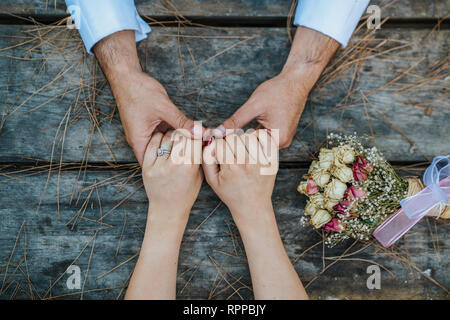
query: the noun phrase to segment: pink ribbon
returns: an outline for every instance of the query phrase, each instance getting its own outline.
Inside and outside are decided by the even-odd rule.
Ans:
[[[447,201],[450,197],[450,156],[441,156],[435,158],[432,163],[425,172],[423,179],[427,187],[417,194],[411,197],[402,200],[401,203],[402,208],[397,211],[380,225],[376,229],[373,234],[376,239],[386,248],[390,247],[393,244],[419,221],[426,216],[438,216],[441,212],[442,206],[448,205]]]

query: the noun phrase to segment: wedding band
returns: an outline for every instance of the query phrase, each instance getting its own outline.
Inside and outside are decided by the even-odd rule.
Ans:
[[[161,145],[161,146],[157,151],[157,156],[160,157],[166,154],[169,155],[171,154],[171,147],[169,145],[163,144],[165,145]]]

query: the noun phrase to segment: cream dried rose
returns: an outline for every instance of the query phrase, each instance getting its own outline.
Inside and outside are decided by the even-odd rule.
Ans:
[[[319,163],[317,160],[316,160],[312,161],[312,162],[308,171],[308,174],[310,174],[314,171],[320,168]]]
[[[328,149],[324,148],[322,148],[321,150],[320,148],[319,159],[319,166],[323,169],[328,170],[334,162],[334,155],[332,151]]]
[[[318,209],[314,204],[309,201],[307,201],[307,203],[305,207],[305,214],[310,216],[314,215],[314,214]]]
[[[324,199],[325,199],[322,194],[318,193],[314,194],[315,195],[310,196],[309,201],[318,208],[324,208]]]
[[[329,181],[330,179],[330,175],[326,170],[322,169],[316,169],[311,172],[311,176],[318,186],[323,188]],[[353,174],[351,170],[350,170],[352,174]]]
[[[311,224],[317,229],[321,227],[330,221],[331,221],[332,217],[327,210],[318,210],[312,217],[310,221]]]
[[[333,199],[338,200],[342,199],[347,188],[346,184],[342,182],[338,179],[333,178],[331,182],[325,187],[324,193],[325,197]]]
[[[307,187],[307,181],[303,181],[298,185],[297,190],[298,192],[302,194],[307,195],[307,191],[306,193]]]
[[[335,159],[335,163],[336,165],[343,164],[349,164],[354,162],[355,160],[355,155],[356,157],[354,150],[348,145],[343,145],[345,146],[341,146],[333,148],[332,151],[334,155]]]
[[[338,179],[343,182],[346,183],[350,182],[353,178],[353,170],[345,165],[340,165],[342,166],[333,166],[331,170],[331,174]]]
[[[333,207],[338,204],[340,200],[333,199],[327,198],[325,198],[324,201],[324,208],[329,211],[332,212],[334,210]]]

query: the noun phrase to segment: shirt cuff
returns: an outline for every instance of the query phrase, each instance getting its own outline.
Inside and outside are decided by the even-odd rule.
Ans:
[[[336,40],[344,47],[347,45],[359,21],[368,5],[371,0],[299,0],[294,20],[294,24],[298,26],[303,26],[320,32]]]
[[[133,0],[66,0],[66,4],[74,22],[81,35],[87,51],[92,54],[92,49],[97,42],[106,37],[114,33],[125,30],[135,30],[136,41],[140,41],[146,38],[151,29],[147,23],[139,16]]]

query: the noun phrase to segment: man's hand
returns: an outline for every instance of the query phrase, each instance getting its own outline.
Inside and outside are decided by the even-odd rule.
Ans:
[[[134,31],[121,31],[103,39],[95,45],[93,50],[110,85],[116,101],[127,140],[134,152],[138,161],[142,166],[145,151],[153,133],[158,128],[163,129],[172,128],[176,129],[183,128],[192,132],[194,125],[193,121],[187,118],[171,101],[162,85],[156,80],[143,72],[137,54]]]
[[[280,129],[280,148],[289,147],[294,136],[309,93],[339,46],[338,42],[316,31],[302,27],[298,27],[287,62],[279,75],[261,84],[254,92],[248,101],[220,126],[213,132],[217,137],[224,134],[226,129],[239,129],[244,127],[254,119],[262,126],[267,129]]]
[[[171,101],[162,85],[155,79],[142,72],[123,76],[124,87],[116,88],[114,95],[115,95],[127,141],[133,149],[137,159],[142,166],[145,151],[154,131],[158,128],[163,132],[169,127],[176,129],[182,128],[187,129],[191,132],[194,125],[193,121],[187,118]]]
[[[254,92],[248,101],[229,118],[222,125],[227,129],[237,129],[242,128],[255,119],[263,128],[270,129],[280,129],[280,147],[285,148],[290,145],[297,128],[299,120],[304,108],[308,94],[307,90],[302,87],[301,80],[297,80],[288,73],[281,73],[281,74],[261,84]]]

